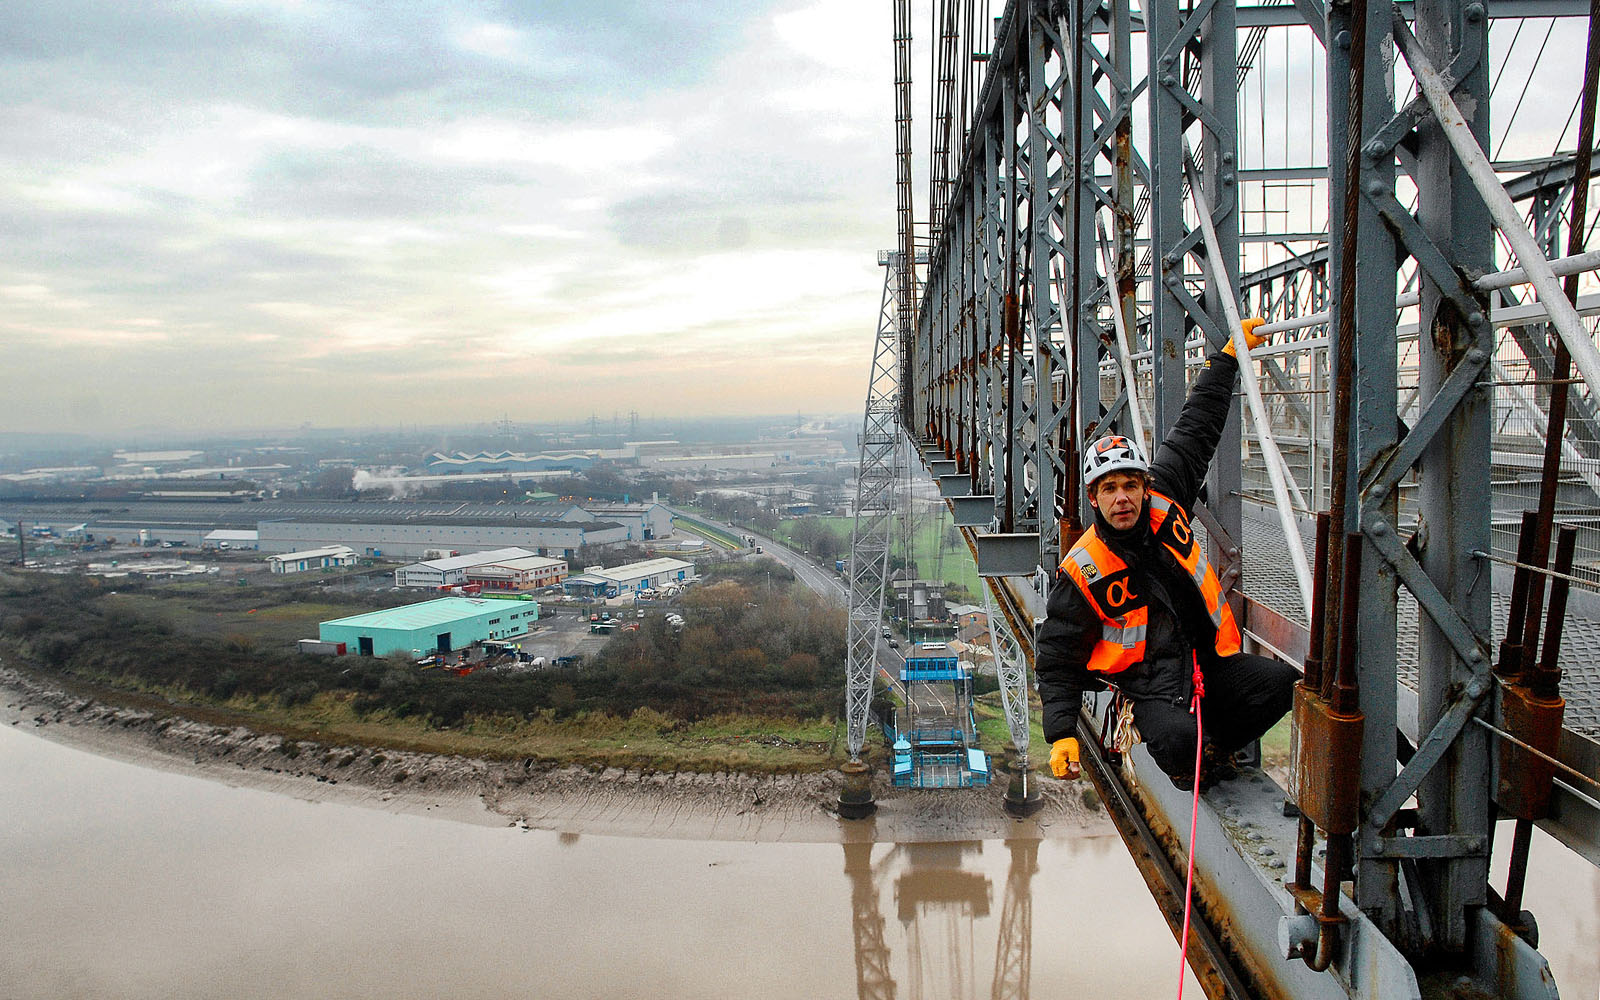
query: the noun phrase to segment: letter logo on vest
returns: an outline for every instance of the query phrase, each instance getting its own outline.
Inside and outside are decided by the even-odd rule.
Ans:
[[[1170,547],[1179,558],[1187,560],[1193,553],[1194,541],[1192,528],[1180,508],[1175,505],[1163,504],[1166,509],[1160,511],[1161,519],[1156,529],[1157,539]]]
[[[1130,599],[1137,600],[1138,596],[1129,589],[1129,581],[1127,576],[1110,582],[1105,591],[1106,602],[1109,607],[1119,609],[1123,607]]]

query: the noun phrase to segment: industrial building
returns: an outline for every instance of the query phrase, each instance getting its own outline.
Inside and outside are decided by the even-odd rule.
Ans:
[[[474,642],[500,641],[522,635],[540,618],[537,602],[448,597],[435,600],[323,622],[319,625],[319,640],[331,643],[345,643],[349,649],[362,655],[382,656],[397,652],[417,656],[435,652],[447,652],[469,646]]]
[[[271,573],[284,574],[319,569],[327,569],[355,565],[359,557],[349,546],[339,545],[273,555],[267,559]]]
[[[459,452],[449,455],[437,452],[428,458],[426,464],[429,472],[456,474],[504,473],[508,474],[557,471],[566,472],[582,472],[592,466],[599,454],[593,451],[573,451],[532,454],[504,451],[490,453],[481,451],[473,454]]]
[[[201,542],[201,547],[205,549],[234,549],[255,550],[259,549],[259,532],[255,530],[235,529],[216,529],[205,534]]]
[[[477,585],[486,591],[511,592],[526,592],[561,583],[568,575],[568,565],[564,560],[530,555],[519,558],[504,559],[483,563],[467,568],[465,576],[467,585]]]
[[[627,541],[647,541],[666,538],[672,534],[674,527],[673,513],[665,505],[653,500],[647,503],[591,504],[583,509],[598,520],[612,522],[623,525],[628,530]]]
[[[425,558],[430,550],[473,551],[514,546],[542,556],[572,559],[580,547],[622,543],[627,540],[627,528],[610,521],[556,521],[534,518],[520,518],[502,514],[494,520],[448,516],[422,516],[392,523],[368,520],[304,519],[261,520],[259,528],[262,551],[288,551],[305,547],[345,544],[368,556],[395,558]]]
[[[697,578],[694,564],[685,561],[667,558],[659,558],[610,568],[590,567],[581,575],[568,577],[562,586],[567,593],[579,596],[596,597],[610,597],[684,584]]]
[[[395,583],[399,587],[436,589],[441,587],[461,585],[467,582],[467,570],[485,563],[526,558],[535,553],[516,547],[504,548],[428,560],[401,567],[395,571]]]

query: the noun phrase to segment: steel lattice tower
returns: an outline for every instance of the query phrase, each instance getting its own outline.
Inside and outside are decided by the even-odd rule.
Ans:
[[[885,278],[862,433],[854,526],[849,564],[847,694],[848,749],[852,761],[858,761],[867,726],[885,597],[890,536],[896,510],[897,484],[900,478],[901,429],[899,415],[899,338],[896,320],[900,313],[898,272],[902,265],[899,253],[884,254]]]

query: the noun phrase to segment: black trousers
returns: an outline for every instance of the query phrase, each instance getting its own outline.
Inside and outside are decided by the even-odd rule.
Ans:
[[[1204,674],[1205,695],[1200,703],[1205,740],[1227,755],[1244,747],[1270,729],[1290,709],[1298,672],[1287,664],[1265,657],[1244,653],[1222,659]],[[1159,766],[1169,775],[1192,775],[1195,762],[1196,723],[1187,703],[1177,704],[1161,699],[1143,699],[1133,702],[1134,719],[1146,747]]]

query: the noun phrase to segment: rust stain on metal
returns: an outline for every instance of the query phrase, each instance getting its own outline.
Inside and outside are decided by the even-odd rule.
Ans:
[[[1499,742],[1496,802],[1510,814],[1521,819],[1534,820],[1544,818],[1548,811],[1555,765],[1507,739]],[[1565,703],[1561,697],[1542,698],[1522,684],[1503,685],[1501,699],[1502,724],[1506,731],[1545,754],[1553,756],[1558,752]]]
[[[1323,831],[1338,834],[1352,833],[1358,825],[1359,774],[1364,716],[1359,713],[1344,715],[1337,713],[1329,702],[1302,683],[1296,686],[1293,710],[1293,727],[1299,735],[1294,763],[1299,809]]]

